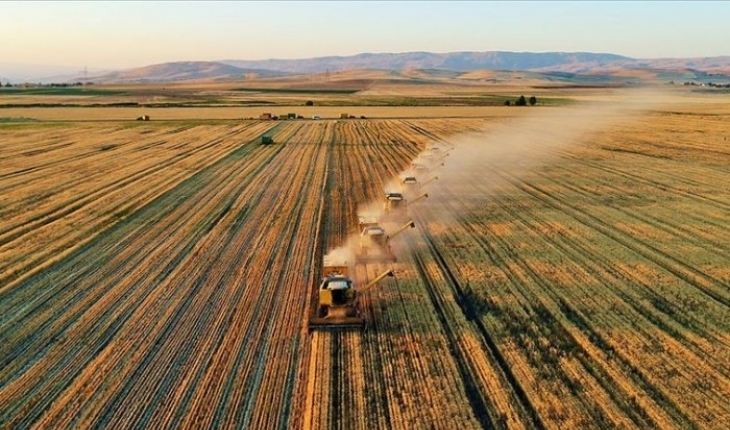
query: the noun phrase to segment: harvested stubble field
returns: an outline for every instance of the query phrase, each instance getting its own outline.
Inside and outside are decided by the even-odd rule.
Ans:
[[[91,122],[32,123],[0,127],[0,428],[282,428],[402,429],[501,428],[640,428],[715,429],[730,421],[730,193],[730,108],[709,110],[651,110],[614,117],[596,130],[569,125],[592,122],[570,109],[529,122],[507,115],[460,118],[220,122],[216,124]],[[362,304],[370,322],[367,332],[307,332],[307,325],[324,256],[356,235],[358,211],[379,201],[383,191],[430,145],[453,148],[426,188],[430,196],[408,208],[418,227],[396,238],[397,263],[357,265],[354,280],[362,285],[392,265],[397,273],[367,293]],[[277,144],[260,146],[260,135],[271,131]]]

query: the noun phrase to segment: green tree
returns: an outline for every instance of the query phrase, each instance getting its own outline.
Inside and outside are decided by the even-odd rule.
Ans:
[[[314,104],[315,103],[311,100],[307,100],[309,101],[306,101],[305,105],[308,106],[313,106]]]
[[[526,106],[527,104],[526,98],[523,96],[525,95],[521,95],[517,101],[514,103],[518,106]]]
[[[505,100],[504,103],[505,106],[510,106],[511,104],[510,100]]]
[[[529,103],[532,107],[533,106],[537,103],[537,100],[535,96],[531,96],[529,99]]]

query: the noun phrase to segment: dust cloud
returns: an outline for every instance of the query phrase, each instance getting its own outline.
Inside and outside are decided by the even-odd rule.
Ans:
[[[636,89],[613,95],[600,101],[586,102],[574,106],[558,107],[513,107],[508,109],[525,109],[524,115],[486,125],[483,131],[462,134],[449,138],[447,142],[435,142],[431,146],[437,148],[435,154],[446,152],[448,156],[442,158],[440,163],[431,170],[430,176],[437,176],[438,180],[425,184],[420,190],[429,193],[429,198],[409,209],[418,211],[421,219],[448,225],[466,208],[462,205],[484,205],[508,185],[510,180],[520,180],[538,168],[559,161],[563,152],[578,145],[586,144],[590,134],[609,130],[639,116],[648,110],[666,105],[670,97],[657,90]],[[423,159],[423,152],[417,159]]]
[[[356,254],[355,253],[359,238],[356,236],[350,236],[345,244],[329,251],[327,253],[324,257],[324,266],[348,266],[351,271],[354,266]]]
[[[671,97],[657,90],[635,89],[593,101],[565,107],[513,107],[505,109],[524,109],[517,116],[487,124],[483,130],[449,137],[447,141],[433,142],[411,162],[409,168],[385,183],[383,194],[390,191],[402,192],[410,202],[425,193],[429,196],[407,207],[411,218],[417,217],[427,225],[416,224],[416,229],[423,228],[434,222],[445,225],[455,222],[459,214],[467,209],[463,205],[484,205],[509,183],[509,178],[518,180],[538,168],[558,161],[563,151],[580,144],[584,144],[589,134],[607,130],[633,118],[652,108],[666,105]],[[355,251],[359,240],[358,236],[351,236],[343,246],[329,252],[325,258],[329,261],[339,260],[354,263]],[[368,202],[358,209],[358,216],[383,217],[383,201]],[[404,185],[403,178],[415,176],[419,184],[413,186]],[[407,251],[404,244],[395,245],[399,252]],[[398,227],[390,223],[390,229]],[[387,232],[389,225],[383,225]]]

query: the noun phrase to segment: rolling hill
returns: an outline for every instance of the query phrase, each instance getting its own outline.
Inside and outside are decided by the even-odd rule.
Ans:
[[[421,70],[452,72],[456,74],[483,70],[532,72],[546,75],[548,79],[576,80],[580,82],[606,81],[625,78],[636,81],[646,80],[714,82],[730,82],[730,57],[637,59],[613,54],[582,52],[554,52],[540,53],[492,51],[488,52],[461,52],[441,53],[419,52],[395,53],[365,53],[349,56],[334,56],[298,59],[195,61],[172,62],[137,68],[93,74],[83,78],[96,83],[133,83],[208,80],[237,80],[254,77],[277,77],[291,75],[325,73],[352,70],[379,70],[397,72]],[[57,76],[53,82],[76,82],[82,78],[77,74],[61,80]]]
[[[376,69],[393,70],[416,69],[439,69],[459,71],[467,71],[483,69],[510,70],[526,70],[545,69],[558,70],[565,65],[588,63],[599,65],[607,65],[619,61],[631,60],[630,58],[612,54],[588,53],[583,52],[573,53],[528,53],[494,51],[490,52],[455,52],[442,54],[425,52],[391,53],[364,53],[352,56],[335,56],[293,60],[279,60],[275,59],[254,61],[232,60],[224,60],[220,62],[238,67],[255,67],[293,73],[314,73],[339,70],[356,69]]]
[[[157,64],[139,68],[117,71],[89,77],[89,79],[98,82],[111,82],[120,83],[131,82],[135,83],[150,82],[162,82],[177,81],[233,79],[254,76],[264,76],[268,77],[281,75],[285,73],[269,70],[240,67],[219,62],[186,61]]]

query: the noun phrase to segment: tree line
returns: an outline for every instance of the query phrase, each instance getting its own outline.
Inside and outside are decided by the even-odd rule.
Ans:
[[[537,104],[537,98],[534,96],[532,96],[528,99],[526,99],[524,95],[521,95],[514,103],[509,100],[505,100],[504,105],[506,106],[510,106],[513,104],[516,106],[526,106],[528,105],[533,106]]]

